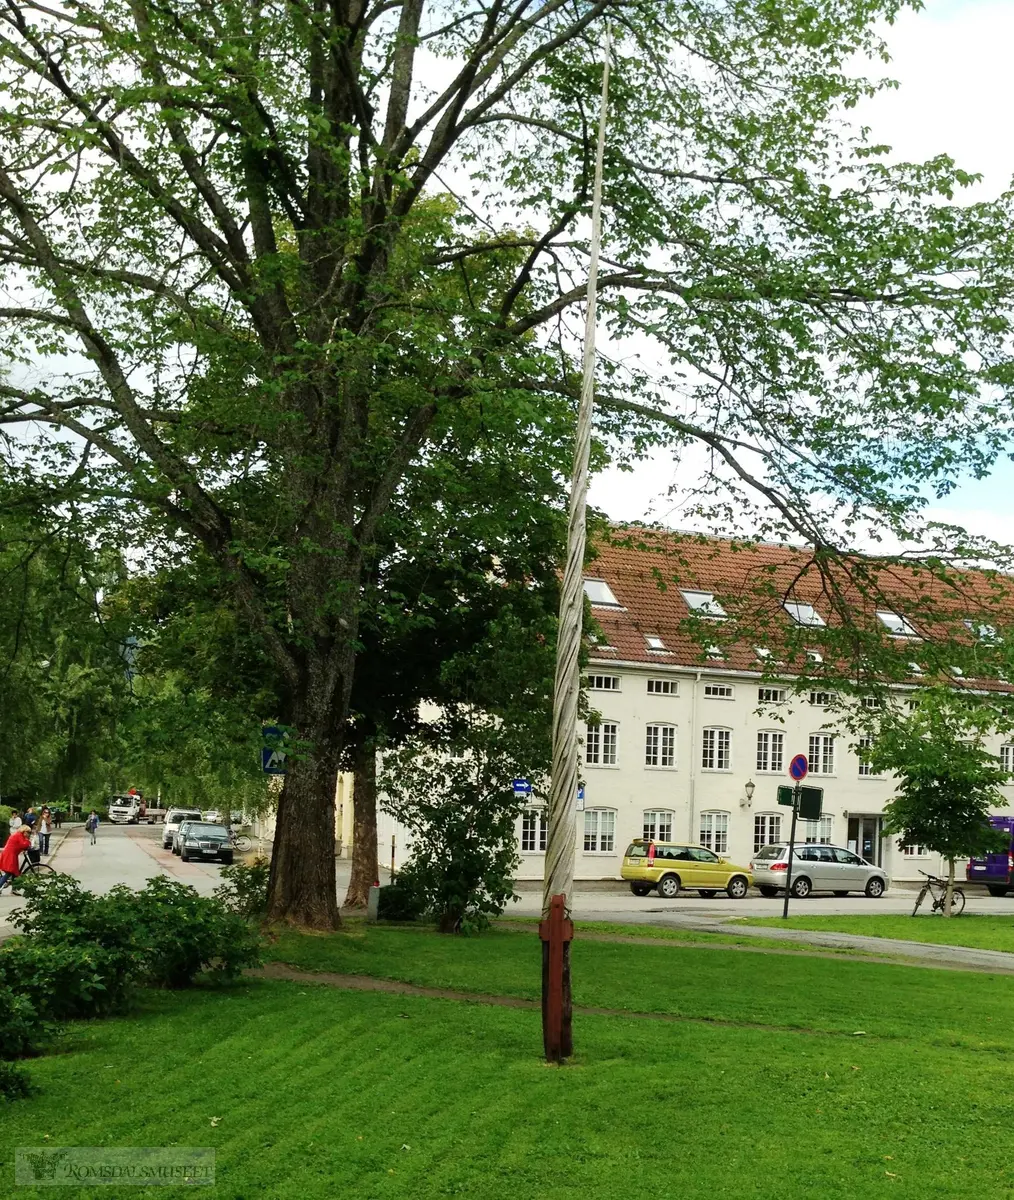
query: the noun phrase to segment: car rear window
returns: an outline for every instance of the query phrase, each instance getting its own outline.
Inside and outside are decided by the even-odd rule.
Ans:
[[[643,842],[634,842],[629,845],[625,853],[627,857],[647,857],[649,850],[649,843]]]
[[[754,860],[773,860],[777,859],[782,855],[784,848],[779,845],[767,845],[754,854]]]

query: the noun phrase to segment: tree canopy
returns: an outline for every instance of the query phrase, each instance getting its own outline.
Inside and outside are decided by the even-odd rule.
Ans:
[[[606,160],[602,312],[613,342],[598,371],[599,437],[623,458],[652,445],[705,445],[713,457],[712,502],[740,512],[748,493],[761,498],[766,524],[831,546],[868,521],[900,529],[920,507],[925,479],[945,489],[960,471],[986,471],[997,450],[1010,380],[1010,203],[959,205],[953,195],[972,179],[946,158],[904,165],[841,126],[841,113],[878,86],[853,75],[851,63],[884,54],[876,25],[901,9],[900,0],[515,0],[338,0],[334,3],[79,0],[67,7],[7,0],[0,7],[0,266],[1,420],[15,477],[28,462],[54,507],[74,499],[80,521],[113,524],[154,563],[202,552],[219,574],[238,618],[258,639],[278,678],[281,716],[310,748],[288,774],[279,809],[271,905],[273,916],[324,927],[337,925],[332,843],[304,844],[303,828],[333,826],[334,778],[342,760],[369,576],[398,496],[408,495],[448,444],[459,448],[457,473],[490,451],[517,457],[512,496],[530,488],[525,451],[564,446],[577,385],[576,328],[585,290],[592,112],[604,23],[613,25],[614,87]],[[422,503],[454,504],[455,486],[447,475]],[[540,483],[529,494],[533,503],[554,502]]]

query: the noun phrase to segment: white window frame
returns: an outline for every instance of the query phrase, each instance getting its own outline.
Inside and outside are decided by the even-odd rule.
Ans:
[[[618,722],[604,720],[597,723],[586,724],[585,752],[584,759],[587,766],[612,768],[618,766]],[[608,739],[612,740],[611,758],[608,753]]]
[[[771,812],[754,813],[753,851],[755,855],[763,846],[780,842],[782,838],[782,813]],[[764,829],[764,837],[758,839],[758,828]]]
[[[833,844],[833,817],[821,815],[820,819],[804,821],[804,844]]]
[[[604,607],[622,609],[623,605],[618,601],[610,586],[605,580],[597,578],[587,578],[583,580],[584,592],[593,607]],[[603,590],[599,594],[605,598],[595,599],[591,593],[596,589],[596,585]]]
[[[704,694],[705,698],[732,700],[735,698],[735,690],[732,684],[714,683],[705,683],[704,688]]]
[[[606,691],[619,692],[621,689],[621,677],[613,675],[603,674],[592,674],[587,677],[587,688],[591,691]]]
[[[760,687],[758,690],[758,704],[762,704],[785,703],[787,695],[786,689],[782,688]]]
[[[713,592],[689,589],[681,590],[681,594],[690,611],[696,616],[714,620],[728,620],[728,615],[715,597]]]
[[[925,846],[918,845],[906,846],[902,847],[902,851],[903,857],[918,857],[922,858],[931,856],[931,852]]]
[[[826,708],[834,705],[837,701],[837,694],[831,691],[817,690],[811,690],[809,694],[809,704],[814,707]]]
[[[616,809],[603,807],[585,808],[583,828],[583,845],[585,854],[594,854],[615,855]]]
[[[654,695],[658,695],[677,696],[679,687],[678,681],[673,679],[649,678],[646,682],[646,688],[647,694]]]
[[[783,603],[783,607],[796,624],[803,627],[818,628],[826,627],[826,623],[814,605],[803,602],[787,601]]]
[[[876,610],[876,616],[884,627],[892,637],[913,639],[919,637],[918,632],[903,615],[887,610]],[[896,622],[898,627],[893,627]]]
[[[832,733],[821,732],[809,734],[808,754],[809,772],[814,775],[829,776],[835,776],[835,769],[836,735]],[[817,742],[817,751],[814,755],[814,742]]]
[[[644,840],[666,842],[672,840],[672,829],[674,821],[674,810],[644,810],[642,814],[642,835]]]
[[[667,722],[648,722],[645,731],[645,767],[649,769],[663,769],[672,770],[676,768],[677,732],[677,725]]]
[[[732,730],[727,727],[709,726],[702,729],[701,756],[701,762],[702,770],[713,772],[728,772],[732,771],[731,760],[731,738]]]
[[[859,738],[856,747],[857,755],[859,760],[858,773],[859,778],[882,779],[884,775],[875,773],[872,763],[863,757],[863,751],[872,749],[873,737],[867,735]]]
[[[705,810],[700,813],[699,822],[699,838],[700,844],[717,855],[724,855],[728,853],[728,841],[730,817],[730,812],[723,810]]]
[[[521,854],[545,854],[548,840],[548,811],[545,807],[538,808],[532,807],[522,811]],[[531,845],[526,846],[526,841],[530,841]]]
[[[781,774],[785,768],[785,732],[781,730],[761,730],[757,732],[756,755],[756,769],[758,773],[773,774]]]
[[[1014,774],[1014,743],[1007,743],[1000,746],[1000,760],[1001,768],[1009,774]]]
[[[667,654],[671,653],[661,636],[657,635],[645,635],[645,640],[646,646],[649,652],[663,654]]]

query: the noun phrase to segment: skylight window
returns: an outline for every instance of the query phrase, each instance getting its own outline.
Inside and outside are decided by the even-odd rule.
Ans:
[[[622,607],[609,586],[605,581],[596,579],[584,579],[584,592],[593,606],[599,606]]]
[[[883,625],[895,637],[918,637],[917,630],[902,616],[893,612],[881,610],[877,610],[876,615]]]
[[[786,601],[783,606],[790,616],[801,626],[814,627],[824,627],[826,622],[811,604]]]
[[[952,675],[956,677],[956,678],[960,678],[964,676],[964,673],[963,669],[957,666],[951,666],[949,669]]]
[[[667,648],[662,638],[656,635],[646,635],[646,642],[648,650],[666,652]]]
[[[770,648],[764,647],[754,647],[757,659],[763,661],[772,659],[772,652]]]
[[[992,643],[998,641],[998,632],[995,626],[988,624],[980,623],[969,620],[965,620],[963,623],[968,630],[980,641]]]
[[[712,592],[696,591],[680,591],[688,606],[695,615],[715,619],[727,619],[727,614]]]
[[[724,659],[725,655],[721,647],[717,645],[713,644],[706,648],[706,655],[708,659]]]
[[[910,674],[914,676],[922,676],[924,673],[923,669],[919,663],[911,660],[908,664]]]
[[[824,661],[822,656],[818,651],[812,650],[807,650],[806,653],[807,660],[813,663],[821,663]]]

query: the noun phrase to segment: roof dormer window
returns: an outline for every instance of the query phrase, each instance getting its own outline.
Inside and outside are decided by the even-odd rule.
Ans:
[[[893,637],[918,637],[918,633],[905,617],[893,612],[882,610],[876,610],[876,616]]]
[[[798,625],[809,627],[823,627],[827,624],[812,604],[808,604],[790,601],[785,601],[783,607]]]
[[[656,635],[646,635],[645,639],[647,647],[650,651],[661,652],[669,652],[662,638]]]
[[[584,579],[584,592],[593,606],[612,607],[618,608],[622,607],[609,586],[604,580],[596,579]]]
[[[693,614],[697,616],[713,619],[727,619],[727,614],[712,592],[683,590],[681,594]]]

